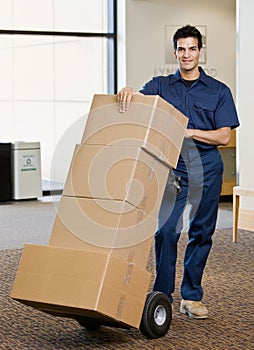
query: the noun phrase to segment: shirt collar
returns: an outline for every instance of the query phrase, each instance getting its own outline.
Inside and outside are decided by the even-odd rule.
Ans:
[[[201,68],[203,67],[199,67],[200,74],[199,81],[203,82],[204,84],[209,85],[209,79],[207,75],[203,69]],[[173,76],[173,80],[172,78],[171,83],[172,84],[177,81],[180,80],[182,80],[179,69],[177,69],[177,70]]]

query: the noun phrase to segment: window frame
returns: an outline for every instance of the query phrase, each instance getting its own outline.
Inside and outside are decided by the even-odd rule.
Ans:
[[[116,94],[118,90],[117,81],[117,16],[117,0],[107,0],[107,10],[108,28],[107,32],[89,32],[57,31],[29,30],[22,30],[0,29],[0,35],[17,35],[50,36],[75,37],[92,38],[104,38],[108,39],[107,44],[107,89],[109,94]]]

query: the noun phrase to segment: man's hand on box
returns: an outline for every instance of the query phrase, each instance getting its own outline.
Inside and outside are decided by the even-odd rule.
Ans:
[[[141,94],[139,92],[135,92],[132,88],[128,87],[125,87],[118,92],[119,110],[122,113],[128,110],[131,100],[133,95],[137,94]]]

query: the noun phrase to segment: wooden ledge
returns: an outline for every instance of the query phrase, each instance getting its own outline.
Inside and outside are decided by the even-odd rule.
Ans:
[[[235,186],[233,189],[233,194],[239,196],[247,196],[251,197],[254,196],[254,188],[249,187]]]

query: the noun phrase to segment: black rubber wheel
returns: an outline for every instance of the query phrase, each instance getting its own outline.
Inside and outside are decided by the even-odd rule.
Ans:
[[[167,295],[161,292],[153,291],[147,294],[146,302],[144,308],[142,317],[140,325],[140,332],[148,338],[153,339],[161,337],[165,335],[168,331],[170,327],[172,318],[172,307],[169,299]]]
[[[79,324],[83,327],[84,327],[88,330],[98,330],[101,325],[100,321],[94,318],[82,317],[80,317],[76,319]]]

